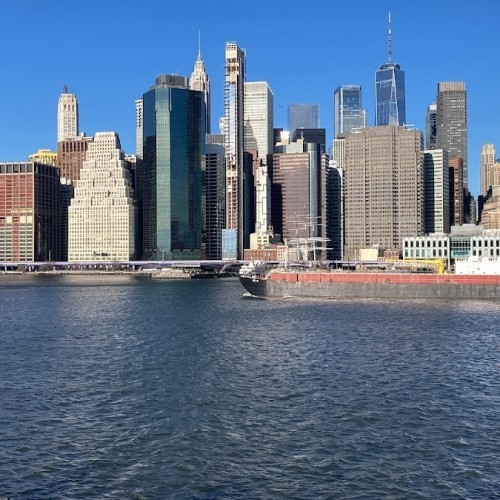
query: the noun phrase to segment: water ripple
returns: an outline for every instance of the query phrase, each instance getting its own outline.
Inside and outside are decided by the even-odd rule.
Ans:
[[[500,316],[498,304],[490,302],[306,301],[247,301],[237,281],[166,282],[134,281],[127,278],[82,280],[70,278],[2,281],[0,296],[2,367],[0,374],[0,498],[172,498],[177,499],[262,498],[499,498],[500,392],[498,327]],[[19,304],[30,304],[24,315],[19,313]]]

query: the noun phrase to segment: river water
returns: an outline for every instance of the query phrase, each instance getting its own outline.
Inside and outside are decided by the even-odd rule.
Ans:
[[[194,499],[321,498],[500,498],[500,306],[499,302],[264,300],[248,298],[237,279],[177,281],[153,281],[122,277],[0,277],[0,499],[70,498]]]

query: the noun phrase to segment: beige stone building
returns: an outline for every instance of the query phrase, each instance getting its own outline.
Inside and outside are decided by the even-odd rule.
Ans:
[[[423,137],[420,131],[408,129],[403,126],[381,126],[364,129],[345,135],[344,170],[344,258],[357,259],[361,249],[377,246],[390,250],[401,249],[403,237],[422,235],[424,230],[423,151]]]
[[[496,163],[491,167],[490,174],[492,193],[484,205],[481,215],[481,223],[485,229],[500,229],[500,163]]]
[[[118,135],[114,132],[101,132],[96,134],[93,142],[89,146],[80,177],[75,186],[73,199],[69,208],[69,227],[68,260],[72,262],[87,261],[126,261],[135,258],[135,230],[136,210],[131,175],[120,146]]]

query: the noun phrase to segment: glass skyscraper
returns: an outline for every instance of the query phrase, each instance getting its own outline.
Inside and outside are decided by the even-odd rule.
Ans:
[[[376,126],[393,125],[404,125],[406,122],[405,99],[405,86],[404,71],[400,70],[400,65],[389,62],[381,66],[376,73]]]
[[[159,260],[180,259],[201,259],[202,223],[202,185],[201,164],[204,146],[205,119],[202,92],[189,89],[188,78],[172,75],[160,75],[153,86],[143,95],[143,163],[139,173],[143,214],[143,258]]]
[[[288,108],[288,129],[291,135],[297,129],[316,129],[320,127],[319,109],[319,105],[315,104],[308,104],[297,103],[293,104],[290,104]]]
[[[357,85],[341,85],[334,92],[334,137],[338,137],[338,134],[349,133],[354,129],[366,126],[366,113],[362,106],[362,97],[361,86]]]
[[[405,82],[404,73],[399,64],[392,63],[392,42],[391,19],[389,13],[388,48],[388,62],[382,65],[376,72],[375,83],[376,87],[375,91],[376,103],[376,126],[395,125],[404,125],[406,122],[405,97]]]

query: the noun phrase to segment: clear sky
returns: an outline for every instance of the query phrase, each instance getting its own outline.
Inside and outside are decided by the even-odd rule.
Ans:
[[[118,131],[125,153],[135,153],[135,99],[141,96],[162,72],[190,76],[198,50],[198,32],[201,31],[201,51],[211,83],[212,105],[212,132],[218,132],[218,118],[222,115],[225,41],[233,41],[246,50],[247,81],[268,81],[274,94],[276,127],[286,127],[286,111],[290,103],[315,103],[320,105],[321,126],[326,128],[328,145],[333,139],[333,91],[340,84],[361,84],[363,89],[363,105],[368,111],[368,126],[374,125],[374,80],[376,68],[387,61],[387,13],[392,12],[393,59],[405,71],[407,122],[424,131],[426,107],[435,101],[438,81],[465,81],[468,95],[469,163],[469,187],[476,198],[479,190],[479,154],[483,143],[495,143],[500,158],[500,81],[498,21],[500,17],[500,2],[496,0],[417,0],[360,0],[356,1],[320,0],[275,2],[267,0],[234,1],[204,0],[181,1],[159,0],[93,0],[79,1],[57,0],[12,0],[3,2],[0,10],[2,22],[0,97],[1,101],[0,161],[23,161],[40,148],[56,149],[56,117],[58,97],[64,84],[77,96],[80,108],[80,130],[92,136],[96,131]]]

